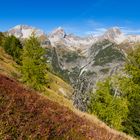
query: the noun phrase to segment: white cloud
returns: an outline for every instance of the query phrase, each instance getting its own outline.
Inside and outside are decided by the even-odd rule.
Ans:
[[[104,34],[107,30],[106,28],[95,28],[97,29],[85,32],[86,35],[90,35],[91,34],[95,36],[99,36]]]
[[[135,34],[140,34],[140,29],[136,29],[124,27],[120,27],[121,30],[124,34],[128,35],[132,34],[130,35]]]
[[[79,22],[76,24],[65,24],[61,26],[65,29],[66,33],[72,33],[76,35],[83,36],[91,35],[98,36],[103,35],[109,28],[107,27],[110,27],[97,21],[93,19],[89,19],[82,21],[79,23]],[[122,26],[117,26],[118,27],[116,28],[120,28],[121,32],[125,34],[126,35],[132,34],[130,35],[136,34],[140,34],[140,28],[136,29],[137,28],[131,28],[126,26],[120,27]],[[115,26],[113,26],[113,27],[117,27]],[[110,28],[112,28],[111,26]]]
[[[140,34],[140,27],[139,29],[135,29],[126,27],[117,27],[120,28],[121,32],[125,34],[126,35],[135,35]],[[90,34],[97,36],[103,35],[108,29],[109,28],[95,28],[95,30],[91,30],[84,33],[87,35],[92,35]]]
[[[86,25],[88,28],[87,29],[89,30],[85,31],[85,33],[83,34],[87,35],[91,35],[91,34],[95,36],[97,36],[102,35],[106,30],[107,32],[107,30],[103,24],[93,19],[90,19],[86,21]]]

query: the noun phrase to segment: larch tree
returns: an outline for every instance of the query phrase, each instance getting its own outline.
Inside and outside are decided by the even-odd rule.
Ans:
[[[23,49],[22,61],[22,65],[21,70],[23,82],[37,90],[42,90],[47,81],[46,80],[47,69],[46,56],[46,51],[45,49],[41,47],[40,43],[36,37],[35,36],[31,36],[27,41],[26,39],[25,45]]]

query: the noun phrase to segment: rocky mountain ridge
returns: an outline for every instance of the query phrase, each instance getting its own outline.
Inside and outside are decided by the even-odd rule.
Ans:
[[[25,25],[18,25],[14,27],[9,30],[8,33],[11,35],[13,35],[19,38],[26,39],[24,38],[29,38],[29,35],[30,37],[33,33],[34,34],[38,37],[43,36],[41,35],[45,35],[45,33],[41,30],[34,27],[29,26]]]
[[[90,91],[96,88],[96,83],[101,80],[108,76],[115,74],[117,70],[120,70],[124,63],[124,61],[127,55],[127,50],[132,47],[131,43],[140,42],[140,35],[132,36],[130,35],[128,36],[121,32],[119,28],[115,27],[108,30],[101,36],[80,37],[70,34],[67,35],[63,28],[60,27],[55,30],[47,35],[41,32],[34,28],[29,27],[33,30],[29,30],[27,26],[22,26],[22,30],[18,27],[15,28],[9,31],[9,34],[12,34],[22,39],[30,36],[17,36],[17,33],[24,32],[24,30],[39,32],[37,35],[39,38],[43,36],[47,37],[43,41],[43,45],[47,47],[47,55],[50,62],[52,66],[54,72],[60,77],[71,84],[74,88],[73,96],[73,100],[76,107],[85,112],[89,98]],[[49,47],[46,43],[50,42]]]
[[[14,35],[19,38],[23,39],[28,38],[33,34],[35,34],[37,37],[46,36],[50,41],[53,46],[57,46],[58,44],[62,44],[72,50],[77,49],[83,49],[86,47],[88,48],[92,46],[92,44],[97,43],[95,42],[101,41],[106,39],[112,42],[119,44],[123,42],[140,42],[140,35],[126,35],[122,32],[120,31],[122,30],[117,27],[109,28],[103,35],[97,36],[98,35],[93,36],[92,33],[90,36],[80,37],[73,34],[67,34],[63,28],[61,27],[59,27],[57,28],[47,35],[44,31],[31,26],[25,25],[17,25],[9,30],[8,32],[10,35]]]

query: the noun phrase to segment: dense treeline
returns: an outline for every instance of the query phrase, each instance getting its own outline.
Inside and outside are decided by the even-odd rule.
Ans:
[[[130,52],[128,56],[128,60],[125,66],[125,70],[126,75],[122,77],[119,77],[118,82],[119,88],[122,95],[123,93],[123,96],[126,96],[129,102],[129,111],[128,116],[124,124],[123,125],[125,126],[125,130],[124,131],[130,134],[132,134],[137,137],[140,138],[140,45],[137,45],[135,50]]]
[[[21,42],[19,39],[12,35],[11,36],[7,36],[2,33],[0,33],[0,46],[4,48],[5,52],[12,56],[13,59],[16,63],[20,65],[19,67],[21,72],[21,80],[29,86],[37,90],[42,90],[44,86],[47,82],[47,69],[46,50],[43,48],[41,46],[39,41],[34,35],[32,36],[28,39],[23,42],[25,43],[21,43]]]
[[[91,95],[90,103],[88,107],[89,108],[89,112],[94,114],[96,115],[105,122],[112,127],[119,130],[123,130],[122,122],[127,118],[128,108],[128,102],[126,98],[122,97],[121,97],[115,93],[111,84],[111,83],[110,79],[107,79],[103,82],[98,83],[96,92],[95,93]]]
[[[12,56],[15,61],[19,64],[21,63],[22,47],[23,49],[23,47],[19,39],[14,36],[7,36],[9,37],[5,37],[5,39],[3,43],[3,47],[6,53],[7,53]]]
[[[90,113],[94,113],[95,114],[101,119],[112,127],[117,129],[121,129],[125,132],[134,136],[140,138],[140,45],[137,45],[135,50],[131,51],[128,55],[126,62],[125,67],[122,74],[120,73],[116,76],[99,83],[97,86],[97,90],[93,93],[91,95],[90,102],[88,107]]]

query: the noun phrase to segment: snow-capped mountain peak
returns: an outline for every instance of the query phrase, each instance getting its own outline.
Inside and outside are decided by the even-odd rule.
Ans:
[[[126,38],[126,37],[121,31],[118,27],[114,27],[109,29],[104,33],[103,37],[102,35],[103,39],[107,39],[118,44],[119,44],[125,40]]]
[[[43,36],[46,34],[42,31],[44,30],[37,29],[37,28],[26,25],[18,25],[14,27],[8,31],[9,35],[13,35],[19,38],[23,39],[28,38],[33,34],[38,37]]]
[[[58,39],[63,38],[66,36],[66,33],[62,27],[59,27],[54,30],[49,34],[49,37],[54,38],[60,38]]]
[[[65,46],[69,49],[72,50],[76,50],[81,49],[81,51],[86,51],[84,50],[90,47],[88,46],[91,46],[93,44],[94,40],[87,37],[80,37],[73,34],[67,34],[62,27],[58,27],[58,28],[51,32],[48,36],[49,39],[52,45],[56,47],[58,45]]]
[[[29,38],[34,32],[34,35],[40,38],[44,41],[42,42],[50,42],[51,45],[55,47],[59,45],[64,46],[71,50],[76,50],[80,49],[82,51],[87,52],[87,51],[92,45],[98,41],[101,41],[106,39],[112,42],[119,44],[123,42],[129,42],[131,43],[140,42],[140,35],[126,35],[122,32],[121,32],[120,28],[116,27],[111,28],[107,30],[104,34],[99,36],[95,36],[91,35],[86,37],[80,37],[73,34],[67,34],[63,28],[61,27],[59,27],[52,31],[48,36],[41,30],[31,26],[25,25],[17,25],[8,31],[9,35],[13,35],[21,39]]]
[[[114,27],[109,29],[103,34],[109,37],[113,38],[117,37],[117,36],[122,34],[122,33],[118,27]]]

